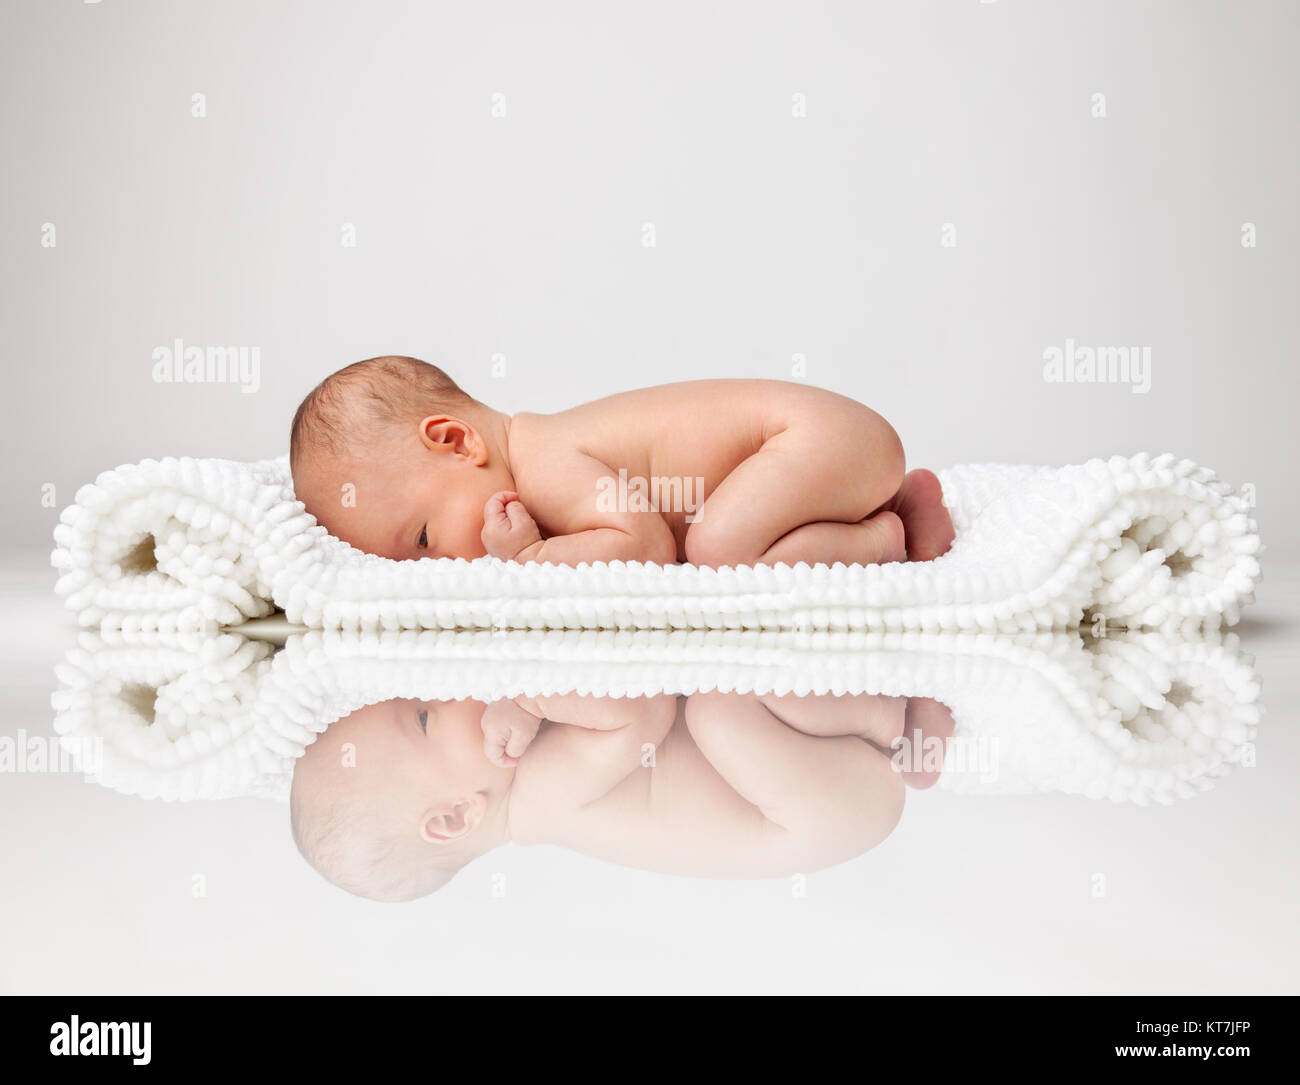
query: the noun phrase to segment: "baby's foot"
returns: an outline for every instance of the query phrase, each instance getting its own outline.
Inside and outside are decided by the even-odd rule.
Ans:
[[[942,702],[932,698],[914,697],[907,699],[905,725],[901,740],[896,745],[892,759],[894,764],[902,773],[905,785],[918,790],[925,790],[939,781],[948,745],[954,735],[955,723],[951,710]]]
[[[929,561],[946,553],[951,546],[955,533],[949,513],[943,503],[942,487],[936,475],[929,470],[917,469],[906,474],[898,492],[886,507],[896,513],[901,520],[905,535],[907,559],[913,561]]]

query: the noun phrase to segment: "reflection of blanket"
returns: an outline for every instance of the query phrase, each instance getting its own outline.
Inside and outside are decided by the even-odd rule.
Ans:
[[[218,460],[168,459],[118,467],[80,490],[56,529],[53,563],[62,572],[57,589],[85,625],[104,629],[186,631],[232,626],[280,607],[292,623],[327,629],[508,628],[740,628],[1017,631],[1077,626],[1086,609],[1100,609],[1112,625],[1154,627],[1235,621],[1258,576],[1258,534],[1245,502],[1207,470],[1169,456],[1140,455],[1056,469],[983,465],[956,466],[940,475],[958,535],[951,553],[933,562],[844,567],[747,567],[719,570],[612,562],[576,568],[515,564],[492,559],[395,562],[360,553],[326,534],[293,498],[285,458],[249,464]]]
[[[1073,632],[1024,635],[698,632],[434,632],[367,635],[318,632],[297,635],[277,654],[270,645],[228,633],[212,638],[152,634],[90,635],[60,664],[56,730],[76,749],[100,740],[99,782],[126,793],[176,800],[286,794],[294,760],[329,724],[361,706],[397,697],[425,700],[479,699],[571,692],[615,696],[706,691],[815,694],[863,692],[938,698],[951,708],[958,727],[939,786],[986,794],[1056,791],[1142,803],[1190,796],[1234,765],[1249,762],[1258,716],[1258,683],[1231,635],[1189,639],[1154,633],[1119,633],[1089,646]]]

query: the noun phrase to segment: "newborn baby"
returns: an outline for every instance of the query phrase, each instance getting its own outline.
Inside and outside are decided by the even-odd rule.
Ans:
[[[554,414],[503,414],[465,394],[441,369],[408,357],[380,357],[350,365],[326,379],[300,404],[292,425],[290,457],[296,495],[330,533],[363,551],[392,559],[497,557],[522,562],[685,561],[704,566],[928,560],[947,551],[954,534],[936,476],[926,470],[904,474],[903,450],[895,432],[882,417],[856,401],[810,386],[766,380],[705,380],[655,387],[609,397]]]
[[[333,724],[295,763],[291,794],[291,824],[300,852],[332,883],[371,900],[403,901],[433,893],[471,860],[507,842],[552,844],[642,869],[704,877],[769,877],[821,868],[862,854],[889,835],[902,813],[904,784],[922,788],[935,781],[921,773],[896,771],[888,752],[905,732],[951,735],[951,716],[939,703],[874,696],[787,697],[709,693],[689,697],[603,698],[572,694],[492,702],[391,700],[362,708]]]

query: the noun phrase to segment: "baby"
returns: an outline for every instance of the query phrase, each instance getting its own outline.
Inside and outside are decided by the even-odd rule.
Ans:
[[[469,861],[505,843],[552,844],[642,869],[704,877],[770,877],[825,867],[864,853],[889,835],[902,813],[904,783],[921,788],[935,782],[924,774],[894,771],[888,751],[904,733],[951,736],[951,715],[937,702],[875,696],[787,697],[709,693],[688,697],[602,698],[574,694],[493,702],[388,700],[359,710],[333,724],[296,762],[291,791],[291,825],[299,850],[329,881],[362,897],[388,901],[411,900],[436,891]]]
[[[936,476],[925,470],[905,474],[903,451],[896,433],[881,416],[851,399],[805,385],[763,380],[705,380],[655,387],[609,397],[551,415],[501,413],[467,395],[440,369],[412,358],[392,356],[362,361],[331,375],[306,397],[292,420],[290,458],[296,495],[331,534],[366,552],[393,559],[494,557],[522,562],[575,563],[626,560],[711,566],[808,562],[876,563],[933,559],[948,550],[954,534]]]

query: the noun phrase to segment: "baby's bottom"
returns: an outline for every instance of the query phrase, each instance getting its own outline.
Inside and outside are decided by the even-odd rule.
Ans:
[[[937,477],[921,469],[903,475],[903,453],[891,428],[864,406],[862,418],[850,414],[826,419],[826,425],[793,427],[771,438],[721,482],[704,503],[685,536],[686,560],[703,566],[815,563],[863,564],[932,559],[947,551],[954,535]]]

